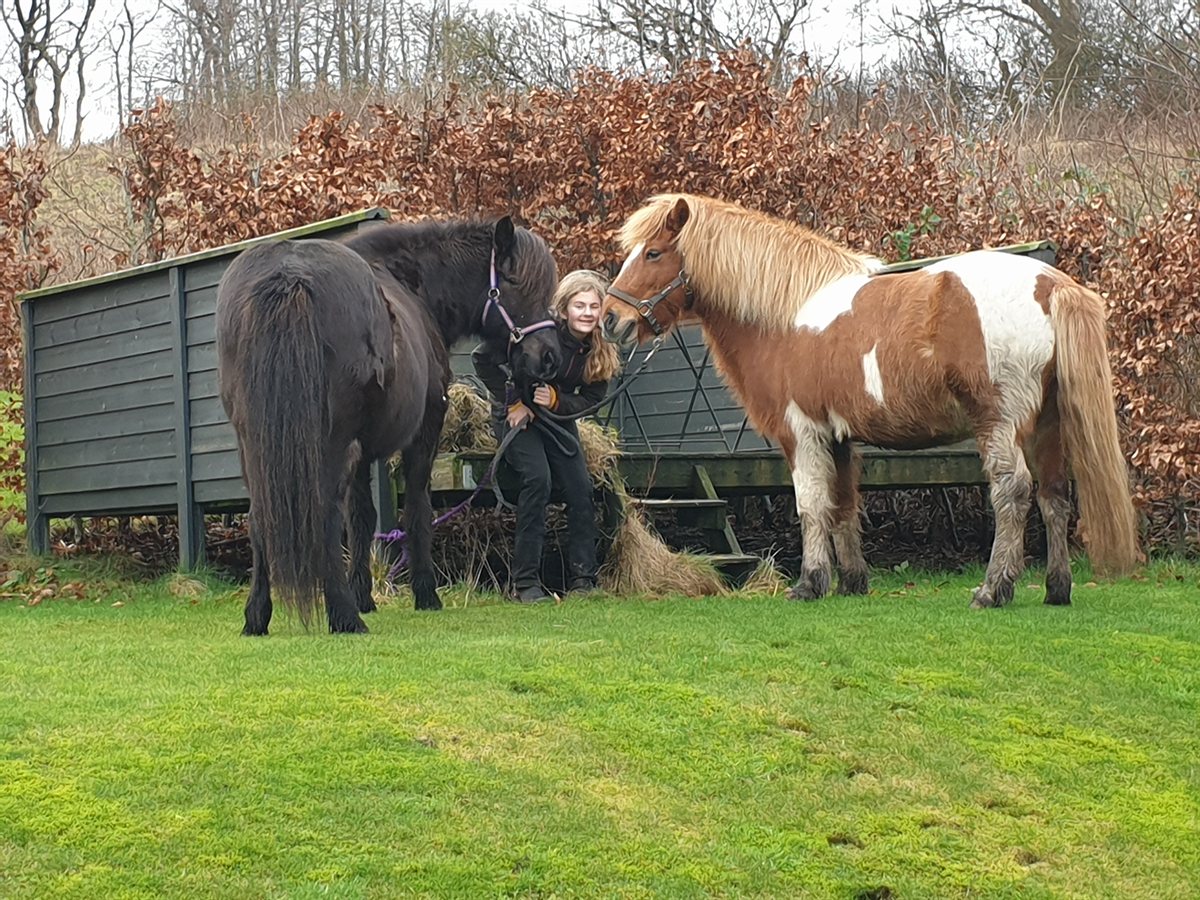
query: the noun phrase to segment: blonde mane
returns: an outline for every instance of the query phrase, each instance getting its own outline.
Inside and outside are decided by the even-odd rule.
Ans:
[[[790,329],[799,309],[819,288],[845,275],[871,273],[881,264],[878,259],[849,250],[802,226],[716,199],[688,194],[659,194],[630,216],[620,234],[625,253],[656,236],[664,228],[669,212],[680,198],[688,203],[690,215],[675,243],[684,260],[685,269],[698,295],[706,302],[741,321],[772,329]]]

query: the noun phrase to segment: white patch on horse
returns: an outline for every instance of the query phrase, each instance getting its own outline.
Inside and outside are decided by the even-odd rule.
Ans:
[[[884,398],[882,377],[877,358],[878,343],[863,357],[864,386],[867,392],[880,406],[884,406]]]
[[[827,417],[834,437],[838,440],[845,440],[852,437],[852,431],[848,421],[835,411],[830,408],[827,413]]]
[[[829,444],[832,433],[829,426],[818,423],[803,413],[794,401],[789,401],[785,411],[785,420],[792,432],[796,445],[792,460],[792,474],[797,496],[797,504],[805,510],[822,509],[832,504],[832,485],[834,474],[834,466]]]
[[[975,303],[981,325],[990,378],[1000,391],[1003,415],[1008,422],[1016,424],[1027,421],[1042,405],[1042,372],[1054,354],[1055,342],[1051,321],[1035,298],[1036,283],[1039,276],[1053,271],[1048,265],[1030,258],[998,251],[974,251],[933,264],[924,269],[925,273],[951,272],[959,278]]]
[[[856,274],[841,277],[825,285],[812,294],[802,305],[796,315],[793,324],[797,330],[807,328],[819,333],[827,329],[837,318],[851,310],[854,298],[869,279],[866,275]]]
[[[624,273],[626,269],[630,267],[635,260],[640,257],[645,248],[645,243],[643,242],[634,247],[633,249],[622,265],[620,272],[618,274]]]
[[[785,411],[785,420],[795,437],[795,450],[791,461],[796,507],[805,531],[805,556],[804,565],[806,569],[819,568],[829,563],[828,539],[821,539],[809,530],[827,534],[832,514],[835,468],[830,447],[831,428],[816,422],[803,413],[794,401],[789,401]],[[823,557],[810,559],[810,551],[814,557]]]

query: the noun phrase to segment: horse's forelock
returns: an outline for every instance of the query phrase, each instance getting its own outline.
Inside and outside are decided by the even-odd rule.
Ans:
[[[620,240],[623,251],[627,254],[635,247],[654,238],[665,228],[668,216],[675,200],[684,195],[657,195],[629,216],[621,231]]]
[[[516,230],[511,277],[522,286],[526,299],[535,301],[548,310],[550,300],[558,281],[556,264],[547,244],[540,236],[523,227]]]

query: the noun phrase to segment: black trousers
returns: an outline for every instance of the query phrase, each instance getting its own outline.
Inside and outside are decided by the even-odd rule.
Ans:
[[[546,526],[546,508],[551,498],[552,489],[557,488],[566,504],[568,540],[566,548],[569,580],[595,578],[597,573],[596,551],[598,535],[594,516],[593,489],[574,422],[564,424],[565,434],[551,435],[532,422],[513,439],[505,453],[504,460],[519,476],[520,486],[516,504],[516,529],[511,581],[517,590],[540,585],[541,562]],[[506,423],[498,422],[495,427],[502,436],[507,429]]]

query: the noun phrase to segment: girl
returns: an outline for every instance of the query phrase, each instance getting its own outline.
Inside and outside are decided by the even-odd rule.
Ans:
[[[561,423],[561,429],[548,426],[537,417],[539,408],[569,416],[602,400],[620,366],[615,348],[603,339],[599,325],[601,305],[609,283],[598,273],[588,270],[575,270],[561,280],[552,302],[562,348],[562,360],[555,378],[534,388],[531,408],[514,396],[512,386],[503,373],[504,353],[481,344],[472,354],[476,372],[492,394],[496,435],[501,439],[510,428],[522,430],[508,446],[504,458],[520,477],[514,555],[511,570],[513,598],[520,602],[536,602],[553,599],[540,581],[541,560],[546,522],[546,509],[553,487],[557,487],[567,503],[567,536],[568,592],[586,592],[596,588],[596,529],[593,505],[593,489],[574,421]]]

